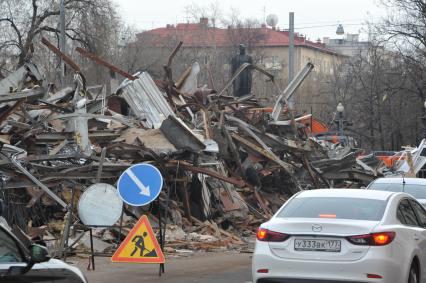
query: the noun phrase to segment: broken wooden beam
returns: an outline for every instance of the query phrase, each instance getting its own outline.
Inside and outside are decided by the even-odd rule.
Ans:
[[[42,37],[42,43],[46,46],[55,54],[58,56],[66,63],[75,71],[80,73],[81,71],[80,67],[72,60],[69,56],[62,52],[50,42],[46,39],[47,38]]]
[[[231,133],[232,138],[239,142],[243,145],[260,154],[270,160],[276,163],[282,167],[288,172],[292,172],[293,171],[292,166],[284,162],[275,155],[251,142],[235,133]]]
[[[237,179],[229,177],[224,176],[214,171],[207,169],[193,166],[187,162],[183,161],[172,160],[165,164],[168,168],[173,167],[179,166],[179,168],[193,172],[198,173],[205,174],[223,181],[234,185],[241,188],[247,186],[246,182],[245,181],[241,179]]]
[[[100,65],[104,66],[110,70],[121,75],[126,78],[132,80],[132,81],[137,79],[137,77],[133,76],[126,72],[113,65],[102,59],[96,55],[85,50],[77,46],[76,51],[79,53],[83,56],[89,59],[90,59]]]

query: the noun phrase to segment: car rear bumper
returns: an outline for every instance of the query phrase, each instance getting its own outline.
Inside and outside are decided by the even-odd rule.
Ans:
[[[255,281],[258,283],[363,283],[365,282],[355,281],[339,281],[331,280],[333,281],[327,280],[309,279],[305,279],[285,278],[280,278],[270,279],[265,278]]]
[[[391,255],[391,251],[384,249],[372,253],[368,253],[362,259],[355,261],[340,262],[328,261],[303,260],[283,259],[272,254],[268,249],[255,250],[252,261],[253,283],[273,283],[277,282],[290,283],[312,283],[314,282],[323,283],[327,282],[332,283],[346,283],[350,282],[355,283],[367,283],[371,282],[384,283],[397,283],[406,282],[406,278],[408,274],[408,267],[402,264]],[[382,276],[382,278],[368,278],[366,274],[373,274]],[[268,273],[257,273],[258,269],[267,269]]]

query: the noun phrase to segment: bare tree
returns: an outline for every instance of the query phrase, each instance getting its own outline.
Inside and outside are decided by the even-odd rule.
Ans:
[[[374,41],[368,50],[346,61],[340,68],[339,72],[332,81],[330,92],[334,93],[333,98],[329,105],[335,106],[339,101],[345,104],[347,119],[355,123],[350,130],[361,142],[364,148],[374,150],[399,150],[403,144],[415,144],[417,131],[416,120],[419,114],[416,110],[417,96],[406,90],[412,88],[410,76],[406,71],[406,63],[400,53],[386,49],[384,45]]]
[[[426,69],[426,2],[423,0],[392,0],[390,1],[382,1],[383,5],[388,9],[388,15],[381,24],[377,25],[378,32],[387,40],[388,44],[392,44],[394,49],[397,50],[404,59],[405,65],[405,70],[409,76],[408,77],[411,82],[410,86],[406,90],[417,95],[422,105],[426,98],[426,77],[425,73]]]
[[[186,5],[184,9],[187,16],[187,22],[191,21],[192,22],[200,20],[200,18],[205,18],[210,19],[211,23],[213,27],[216,27],[217,22],[220,22],[223,16],[223,12],[220,6],[219,2],[212,2],[208,4],[203,6],[193,2],[192,4]]]
[[[47,34],[52,34],[57,37],[59,31],[57,23],[58,23],[59,10],[58,1],[42,0],[4,0],[0,2],[0,9],[3,13],[0,17],[0,28],[2,32],[0,35],[0,56],[11,58],[20,66],[33,57],[34,51],[34,44],[36,40],[42,33]],[[107,25],[108,21],[113,21],[116,15],[113,5],[110,0],[64,0],[67,17],[66,30],[66,34],[69,39],[73,41],[77,41],[86,46],[91,47],[95,34],[93,24],[97,22],[97,28]]]
[[[382,3],[388,10],[388,15],[384,22],[378,26],[379,30],[383,32],[387,38],[397,43],[400,47],[411,50],[414,49],[419,51],[424,54],[426,50],[426,2],[423,0],[391,0],[389,1],[382,1]]]

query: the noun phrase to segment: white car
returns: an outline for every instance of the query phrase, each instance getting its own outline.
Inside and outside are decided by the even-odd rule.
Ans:
[[[87,280],[82,272],[77,268],[69,265],[59,260],[49,258],[45,247],[38,245],[32,245],[28,248],[11,233],[7,228],[0,224],[0,282],[5,283],[87,283]]]
[[[253,283],[281,282],[290,283],[301,282],[305,283],[314,282],[330,283],[357,282],[409,283],[426,282],[426,211],[413,197],[405,193],[368,190],[346,189],[323,189],[300,192],[289,199],[270,220],[259,227],[252,263]]]
[[[408,178],[396,177],[394,178],[380,178],[376,179],[369,184],[366,189],[369,190],[378,190],[398,192],[403,192],[407,193],[411,195],[420,203],[426,208],[426,179],[420,178]]]

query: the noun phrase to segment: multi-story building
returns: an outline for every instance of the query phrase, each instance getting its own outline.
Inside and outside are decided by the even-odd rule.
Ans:
[[[237,54],[239,44],[245,44],[248,50],[248,54],[252,56],[255,64],[260,65],[275,75],[276,81],[280,88],[284,88],[288,82],[288,68],[289,32],[278,28],[271,28],[264,25],[255,27],[244,26],[221,28],[209,25],[208,19],[203,18],[197,23],[182,23],[145,31],[137,35],[138,41],[144,45],[153,47],[158,51],[166,48],[169,53],[179,41],[183,42],[181,50],[176,58],[175,68],[190,66],[191,62],[197,60],[202,67],[210,68],[210,75],[216,83],[215,87],[219,89],[230,76],[230,66],[231,58]],[[297,96],[303,101],[312,101],[312,90],[319,92],[313,85],[325,77],[332,76],[337,66],[345,56],[327,47],[324,43],[307,40],[304,36],[296,33],[294,42],[295,46],[295,73],[305,66],[307,62],[313,63],[315,67],[313,73],[309,78],[309,82],[304,84]],[[263,97],[270,96],[272,101],[271,90],[264,86],[254,85],[257,94]],[[304,110],[308,111],[312,106],[306,106]],[[166,53],[162,55],[167,58]],[[205,77],[207,83],[209,78]]]
[[[288,76],[287,70],[289,42],[289,32],[275,28],[269,28],[264,25],[261,27],[235,27],[221,28],[210,26],[207,18],[201,18],[199,23],[180,23],[176,25],[168,25],[165,27],[149,30],[138,34],[137,38],[147,44],[152,44],[158,47],[171,47],[175,43],[179,41],[183,41],[182,49],[191,50],[200,49],[209,50],[214,53],[214,50],[221,49],[231,51],[234,55],[239,44],[246,44],[256,63],[260,63],[267,69],[279,71],[279,76],[284,78]],[[328,47],[323,43],[310,41],[301,35],[296,33],[295,36],[295,71],[300,70],[307,62],[311,62],[316,66],[316,71],[320,73],[329,74],[333,72],[333,66],[338,63],[341,57],[337,52]],[[204,58],[200,58],[200,63],[209,61],[208,57]]]
[[[371,47],[371,42],[367,41],[359,41],[359,34],[346,34],[344,38],[333,39],[326,37],[323,38],[323,43],[327,48],[346,56],[353,57],[361,54],[367,50]]]

